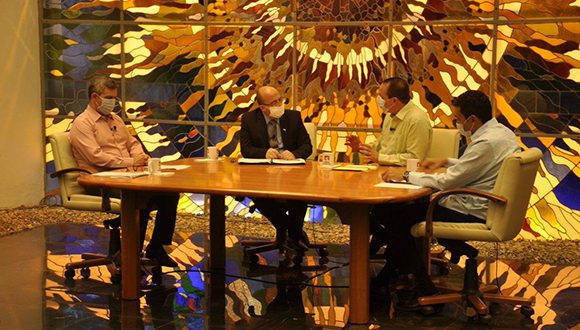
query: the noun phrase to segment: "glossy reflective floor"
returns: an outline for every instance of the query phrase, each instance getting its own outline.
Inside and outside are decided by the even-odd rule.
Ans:
[[[333,329],[345,327],[348,316],[348,258],[350,252],[348,246],[329,246],[329,261],[322,270],[318,265],[319,259],[314,253],[307,257],[301,268],[286,267],[279,264],[278,252],[264,253],[258,263],[272,267],[248,267],[243,261],[243,250],[238,243],[240,237],[228,236],[226,240],[226,274],[205,272],[206,234],[177,233],[171,255],[180,262],[180,269],[163,268],[162,285],[152,285],[150,269],[144,268],[143,295],[139,301],[125,302],[119,299],[119,287],[111,284],[109,270],[104,266],[92,268],[89,278],[82,278],[78,270],[74,281],[66,281],[63,272],[65,263],[78,260],[82,252],[107,253],[108,232],[101,228],[88,225],[63,224],[49,226],[0,238],[0,329],[272,329]],[[449,304],[436,316],[427,317],[411,312],[395,312],[391,318],[384,297],[375,297],[371,302],[371,323],[364,328],[398,329],[403,328],[432,329],[512,329],[525,328],[568,329],[577,326],[580,321],[580,267],[559,267],[542,264],[522,264],[516,261],[491,262],[491,280],[495,281],[495,274],[504,294],[536,297],[534,321],[525,322],[523,316],[511,306],[505,305],[496,309],[490,325],[467,321],[460,304]],[[457,266],[445,280],[460,284],[463,270]],[[382,265],[373,263],[371,273],[376,273]],[[479,268],[483,275],[483,262]]]

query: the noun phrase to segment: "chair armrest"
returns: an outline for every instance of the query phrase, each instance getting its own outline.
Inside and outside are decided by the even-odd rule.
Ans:
[[[86,169],[82,168],[75,167],[73,168],[69,168],[56,171],[50,174],[50,177],[53,178],[59,177],[63,175],[64,174],[71,172],[83,172],[88,174],[92,174],[92,172]]]
[[[505,197],[497,195],[487,192],[479,190],[468,188],[459,188],[455,189],[451,189],[439,192],[434,195],[431,200],[427,211],[426,218],[426,224],[425,231],[426,237],[430,239],[433,233],[433,213],[438,201],[444,197],[452,195],[460,194],[464,194],[473,195],[481,197],[486,198],[494,202],[503,204],[507,203],[507,199]]]

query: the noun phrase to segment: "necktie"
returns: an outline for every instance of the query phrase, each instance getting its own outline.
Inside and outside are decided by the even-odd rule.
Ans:
[[[268,126],[269,144],[271,148],[278,148],[277,129],[278,121],[273,119],[268,122]]]

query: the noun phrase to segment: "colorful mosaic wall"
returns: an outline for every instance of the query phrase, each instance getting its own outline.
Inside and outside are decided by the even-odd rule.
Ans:
[[[183,157],[202,157],[207,146],[217,145],[223,155],[239,155],[238,136],[240,115],[255,108],[253,103],[257,86],[273,84],[288,98],[287,106],[301,111],[304,119],[318,125],[318,150],[332,150],[345,159],[350,158],[350,151],[344,144],[345,137],[355,130],[366,141],[375,139],[381,120],[374,92],[381,80],[392,75],[404,76],[412,86],[414,101],[425,109],[436,127],[452,127],[450,99],[468,89],[478,89],[491,94],[497,116],[518,133],[523,148],[540,147],[544,154],[521,238],[580,239],[580,204],[574,193],[580,190],[580,111],[580,6],[572,0],[476,0],[422,1],[400,0],[253,0],[212,1],[190,0],[99,1],[95,0],[43,0],[44,102],[47,134],[65,130],[76,114],[82,112],[87,102],[85,80],[97,73],[109,74],[120,80],[121,112],[152,154],[167,160]],[[203,196],[184,196],[180,208],[192,212],[203,212]],[[247,214],[247,201],[239,202],[232,199],[229,205],[229,214]],[[308,216],[313,222],[332,217],[332,211],[312,209]],[[47,147],[47,173],[52,168],[50,151]],[[48,190],[53,190],[57,185],[49,179]]]

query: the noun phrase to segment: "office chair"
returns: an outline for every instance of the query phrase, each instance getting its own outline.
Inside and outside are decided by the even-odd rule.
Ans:
[[[435,296],[418,298],[419,304],[423,306],[429,306],[452,302],[462,302],[467,306],[466,315],[473,318],[479,316],[482,321],[490,321],[489,310],[486,302],[503,303],[509,303],[522,306],[520,312],[528,318],[535,312],[531,307],[534,303],[534,298],[512,297],[488,293],[498,291],[498,286],[479,286],[479,280],[477,272],[477,250],[464,241],[477,241],[500,242],[511,240],[518,234],[522,227],[542,152],[536,148],[531,148],[525,151],[516,153],[504,159],[492,193],[471,189],[453,189],[437,193],[431,201],[428,209],[426,221],[415,225],[411,230],[412,235],[416,237],[424,237],[424,245],[433,237],[449,240],[460,253],[467,256],[463,289],[458,291],[442,286],[440,290],[456,292]],[[462,223],[438,221],[433,222],[433,212],[440,198],[454,194],[469,194],[489,199],[489,206],[486,223]],[[426,267],[430,267],[428,248],[424,246],[424,257]]]
[[[108,251],[107,255],[85,253],[81,254],[82,261],[74,262],[66,264],[64,275],[67,280],[73,280],[76,269],[80,269],[80,273],[83,278],[90,278],[90,267],[96,266],[107,265],[111,273],[111,282],[116,283],[120,282],[120,212],[121,206],[120,199],[108,197],[105,190],[102,197],[88,194],[82,186],[78,184],[77,179],[81,172],[91,174],[88,170],[80,168],[73,157],[68,132],[52,134],[48,138],[52,149],[56,171],[49,176],[58,177],[62,202],[65,208],[77,210],[105,212],[117,215],[117,217],[104,221],[104,227],[110,230]],[[152,270],[153,282],[157,284],[161,282],[161,267],[148,259],[143,259],[142,265],[154,266]]]
[[[285,253],[284,248],[277,245],[275,240],[266,241],[260,240],[245,240],[239,242],[244,248],[244,259],[253,265],[257,264],[259,257],[256,255],[263,252],[278,250],[280,254]],[[309,160],[316,159],[317,149],[317,129],[315,124],[311,123],[303,123],[310,138],[312,147],[312,153],[308,158]],[[328,256],[327,247],[325,244],[317,244],[309,243],[308,247],[312,249],[317,249],[319,256],[321,257],[320,264],[324,264],[328,261],[327,256]],[[295,264],[300,264],[304,255],[298,254],[294,256],[289,256]],[[250,207],[251,213],[256,208],[252,206]]]

